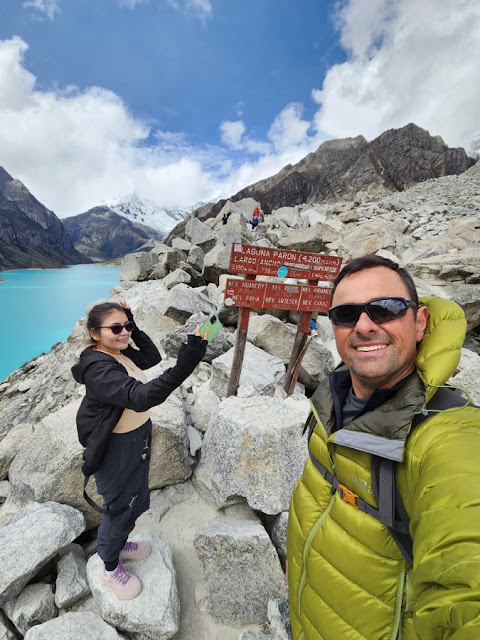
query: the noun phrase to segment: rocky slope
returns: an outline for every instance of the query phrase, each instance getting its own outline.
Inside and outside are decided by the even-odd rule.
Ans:
[[[306,203],[272,210],[252,233],[248,220],[257,202],[251,198],[226,203],[216,216],[203,221],[193,217],[186,222],[182,235],[149,251],[124,256],[120,284],[112,289],[112,298],[129,300],[137,322],[159,346],[165,360],[148,373],[151,378],[171,364],[185,335],[216,309],[225,327],[209,345],[204,362],[166,402],[152,411],[153,431],[150,510],[138,520],[133,537],[151,540],[153,556],[134,567],[146,587],[132,605],[116,602],[99,582],[100,563],[95,551],[96,515],[82,499],[81,448],[76,437],[75,414],[85,389],[76,385],[69,370],[83,348],[86,335],[83,317],[67,340],[14,373],[0,385],[0,504],[0,592],[0,636],[33,640],[68,637],[155,640],[159,638],[181,640],[289,640],[283,575],[287,513],[291,491],[308,454],[302,428],[309,409],[307,397],[338,360],[330,324],[322,314],[316,322],[320,338],[311,342],[303,360],[296,391],[288,398],[282,387],[298,321],[297,313],[251,313],[238,396],[225,397],[233,356],[238,310],[222,306],[232,242],[338,254],[346,260],[372,251],[395,259],[411,270],[420,294],[455,299],[465,310],[469,330],[460,363],[449,383],[469,390],[473,402],[480,403],[480,163],[460,174],[434,178],[401,191],[383,191],[380,197],[370,194],[328,203]],[[226,226],[222,223],[223,213],[230,213]],[[22,542],[29,535],[28,549]]]
[[[57,268],[67,265],[86,263],[90,262],[89,258],[76,250],[69,235],[64,226],[57,216],[38,201],[19,180],[13,178],[0,166],[0,270],[4,270],[28,268]]]
[[[137,222],[133,222],[108,207],[100,206],[91,209],[85,213],[63,219],[62,222],[69,233],[77,250],[87,255],[94,260],[103,260],[121,257],[146,245],[152,247],[156,241],[160,241],[164,235],[154,229]]]
[[[327,141],[295,165],[288,165],[275,175],[247,187],[231,197],[230,201],[235,202],[250,197],[259,202],[264,212],[268,213],[275,209],[309,203],[318,203],[360,199],[368,195],[378,198],[396,191],[400,191],[432,178],[461,173],[474,164],[474,160],[467,156],[464,149],[448,147],[439,136],[431,136],[429,132],[411,123],[399,129],[388,130],[369,143],[363,136]],[[221,200],[215,204],[207,205],[197,210],[197,216],[203,220],[216,216],[227,201]],[[182,234],[186,223],[181,221],[172,231],[169,238]]]

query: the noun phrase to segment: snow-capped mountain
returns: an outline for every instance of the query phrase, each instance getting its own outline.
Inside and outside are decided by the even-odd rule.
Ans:
[[[180,221],[185,218],[187,214],[197,208],[200,204],[184,209],[176,208],[163,207],[154,203],[142,196],[133,193],[125,197],[118,198],[112,203],[108,205],[114,212],[126,218],[131,221],[145,225],[152,228],[165,236]]]

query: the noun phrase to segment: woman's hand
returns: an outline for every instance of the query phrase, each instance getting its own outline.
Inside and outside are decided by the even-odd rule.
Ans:
[[[126,300],[120,300],[119,303],[124,309],[127,317],[129,321],[133,321],[134,319],[133,314],[129,305]]]
[[[196,326],[195,334],[196,336],[200,336],[200,327],[198,323]],[[203,340],[207,340],[207,332],[205,332],[203,336]]]

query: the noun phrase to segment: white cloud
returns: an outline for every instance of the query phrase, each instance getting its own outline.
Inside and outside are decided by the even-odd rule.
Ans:
[[[245,124],[240,120],[236,121],[223,121],[220,126],[222,143],[233,149],[239,149],[243,147],[242,138],[246,130]]]
[[[183,10],[185,14],[200,18],[201,21],[205,22],[212,14],[212,5],[210,0],[167,0],[172,7],[178,10]],[[140,0],[129,0],[135,2]]]
[[[31,8],[39,12],[40,16],[37,17],[42,20],[41,15],[46,16],[51,22],[53,19],[56,12],[57,14],[60,10],[56,0],[27,0],[21,5],[26,8]]]
[[[141,184],[151,193],[156,190],[158,202],[183,203],[210,198],[218,186],[208,173],[199,178],[201,171],[199,160],[171,156],[174,141],[166,134],[163,142],[153,147],[143,146],[150,132],[145,124],[131,115],[119,97],[110,91],[97,87],[92,87],[82,92],[72,86],[64,90],[39,91],[36,87],[35,78],[21,65],[27,46],[19,37],[0,42],[0,137],[1,163],[12,176],[21,179],[34,195],[61,217],[78,213],[112,197],[132,191]]]
[[[230,196],[245,186],[275,173],[290,162],[296,162],[316,145],[305,135],[301,145],[305,127],[299,116],[300,108],[289,106],[280,114],[272,128],[272,133],[277,149],[269,142],[248,138],[244,121],[224,122],[221,126],[224,143],[242,148],[243,154],[254,153],[256,159],[233,169],[233,158],[242,155],[237,148],[234,157],[225,146],[192,146],[182,132],[150,131],[146,124],[132,116],[120,98],[110,91],[97,87],[81,91],[75,87],[43,91],[37,87],[35,77],[22,65],[27,46],[24,41],[16,37],[0,43],[0,162],[12,176],[21,180],[38,199],[61,217],[78,214],[94,206],[135,190],[161,204],[188,205],[198,201]],[[289,139],[295,148],[287,147]]]
[[[371,140],[388,128],[397,127],[413,122],[429,130],[432,135],[440,134],[448,145],[469,147],[471,140],[480,129],[478,114],[480,99],[480,4],[477,0],[349,0],[342,4],[337,19],[341,42],[349,53],[349,61],[333,66],[326,75],[321,91],[313,90],[312,97],[321,105],[314,119],[317,130],[327,137],[342,137],[361,134]]]
[[[281,152],[300,146],[310,141],[308,137],[308,130],[310,127],[310,122],[301,119],[303,111],[303,105],[296,103],[291,103],[284,108],[281,113],[277,115],[268,133],[268,137],[272,141],[276,151]]]
[[[135,8],[137,4],[142,4],[147,3],[150,1],[148,0],[120,0],[120,6],[124,6],[130,9],[134,9]]]

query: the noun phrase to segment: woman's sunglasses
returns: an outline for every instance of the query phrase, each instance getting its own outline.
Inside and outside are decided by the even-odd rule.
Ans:
[[[109,326],[102,326],[97,328],[107,328],[111,330],[113,334],[118,335],[121,333],[124,328],[128,332],[132,332],[135,326],[135,322],[133,321],[128,321],[123,324],[116,324]]]
[[[417,308],[413,302],[407,299],[400,297],[389,297],[373,300],[367,303],[357,304],[344,304],[333,307],[328,311],[328,317],[334,325],[351,328],[355,326],[364,311],[375,324],[382,324],[405,316],[409,307]]]

